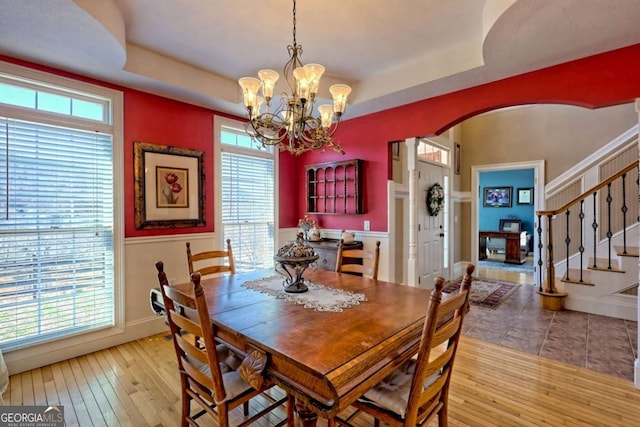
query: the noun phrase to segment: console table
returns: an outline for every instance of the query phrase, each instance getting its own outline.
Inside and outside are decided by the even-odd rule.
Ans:
[[[337,254],[339,239],[332,239],[324,238],[319,241],[306,241],[312,247],[319,258],[316,262],[317,269],[318,268],[331,271],[335,271],[337,258]],[[355,242],[343,244],[345,249],[362,249],[364,244],[360,241],[353,241]],[[356,260],[345,258],[345,263],[362,263],[362,259]]]
[[[487,259],[486,252],[487,245],[486,238],[498,238],[505,239],[505,263],[518,264],[522,264],[526,262],[526,257],[528,248],[524,251],[520,250],[522,244],[528,245],[528,236],[526,231],[519,232],[497,231],[479,231],[479,260]]]

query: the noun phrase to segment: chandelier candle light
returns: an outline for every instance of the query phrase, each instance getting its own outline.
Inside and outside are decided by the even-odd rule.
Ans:
[[[346,107],[347,98],[351,91],[349,86],[342,84],[332,85],[329,90],[333,98],[333,104],[323,104],[318,106],[319,115],[314,118],[314,104],[320,81],[325,69],[322,65],[316,64],[302,65],[300,58],[303,46],[296,44],[296,0],[293,0],[293,44],[287,46],[290,58],[284,67],[284,77],[290,89],[290,93],[283,93],[279,105],[272,110],[271,102],[275,85],[279,77],[278,72],[267,69],[260,70],[257,77],[244,77],[239,79],[249,120],[247,131],[251,137],[258,141],[264,146],[276,146],[282,151],[286,150],[297,156],[306,151],[329,148],[337,152],[344,153],[340,145],[332,139]],[[262,96],[257,94],[261,88]]]

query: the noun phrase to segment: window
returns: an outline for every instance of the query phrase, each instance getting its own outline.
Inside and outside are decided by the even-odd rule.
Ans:
[[[25,81],[23,88],[17,77],[6,91],[6,84],[0,86],[0,143],[0,349],[13,349],[116,325],[115,280],[118,271],[115,259],[116,225],[114,213],[118,208],[114,194],[120,194],[120,179],[114,178],[116,153],[112,125],[106,122],[111,116],[111,101],[85,102],[91,95],[66,96],[64,88],[56,89],[49,83],[42,92],[34,88],[34,80]],[[39,101],[27,107],[36,111],[24,111],[26,101],[22,95],[35,92]],[[104,121],[87,129],[87,118]],[[7,75],[0,73],[0,81]]]
[[[221,221],[224,241],[231,239],[236,269],[240,272],[272,267],[275,250],[275,159],[271,148],[265,149],[250,138],[242,128],[240,123],[216,117],[216,122],[225,122],[219,128],[221,176]]]
[[[445,149],[432,144],[426,141],[419,141],[417,148],[417,155],[420,160],[424,160],[449,166],[449,151]]]
[[[110,123],[110,102],[104,98],[85,96],[61,89],[56,91],[49,87],[40,89],[36,83],[32,83],[24,79],[15,79],[9,75],[0,73],[0,102],[8,105],[47,112]]]

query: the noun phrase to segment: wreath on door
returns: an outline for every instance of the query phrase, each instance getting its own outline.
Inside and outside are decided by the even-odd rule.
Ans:
[[[427,197],[426,202],[428,210],[430,216],[437,216],[444,206],[444,191],[441,185],[435,182],[429,189],[427,193]]]

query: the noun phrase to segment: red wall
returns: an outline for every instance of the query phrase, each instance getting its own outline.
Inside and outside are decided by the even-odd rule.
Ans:
[[[371,231],[387,231],[387,212],[388,142],[415,136],[426,136],[440,133],[462,120],[482,112],[506,106],[534,103],[563,103],[596,108],[631,102],[640,94],[640,44],[629,47],[418,102],[343,122],[335,136],[347,153],[343,155],[328,151],[308,153],[298,158],[285,154],[280,155],[279,227],[294,227],[305,212],[304,164],[359,158],[365,161],[363,201],[365,210],[364,215],[323,215],[317,218],[323,228],[362,230],[364,219],[371,220]],[[213,145],[213,117],[217,112],[134,90],[117,86],[7,57],[0,56],[2,60],[117,89],[124,92],[125,237],[132,237],[153,235],[207,232],[213,231],[213,157],[211,153]],[[134,230],[133,171],[133,141],[192,148],[205,151],[205,165],[207,202],[206,211],[206,226],[168,230]]]
[[[279,195],[278,199],[279,219],[279,227],[296,227],[300,212],[304,212],[305,208],[304,195],[304,187],[302,184],[304,177],[304,168],[301,173],[297,167],[300,159],[286,153],[280,153],[279,158]],[[298,198],[299,188],[303,188],[303,194],[302,198]]]
[[[118,86],[39,65],[0,55],[0,60],[118,90],[124,92],[124,195],[125,237],[136,237],[157,235],[198,233],[214,231],[214,190],[213,125],[214,114],[242,120],[237,117],[132,89]],[[133,144],[134,140],[155,144],[189,148],[204,151],[205,161],[205,191],[206,197],[205,226],[185,228],[150,230],[136,230],[134,214],[134,189]],[[296,180],[290,176],[293,169],[288,160],[284,159],[280,166],[287,169],[280,174],[285,178],[285,191],[280,194],[291,194],[297,192]],[[293,208],[285,212],[285,218],[297,216],[298,206],[293,202]],[[286,197],[281,203],[288,203]]]
[[[507,106],[541,103],[554,103],[571,104],[588,108],[597,108],[632,102],[640,96],[640,44],[509,78],[346,121],[340,125],[336,135],[347,155],[342,156],[335,153],[315,153],[304,156],[301,163],[310,164],[343,159],[359,158],[365,160],[365,185],[364,192],[365,214],[356,216],[332,215],[319,216],[320,223],[323,228],[362,230],[364,218],[370,220],[372,231],[387,231],[386,187],[387,181],[389,142],[416,136],[427,136],[441,133],[455,124],[480,113]],[[300,201],[305,199],[305,188],[301,187],[297,196]],[[302,181],[304,175],[303,164],[299,164],[298,175]],[[304,215],[304,205],[300,205],[300,216]]]
[[[297,169],[299,180],[303,182],[305,177],[304,165],[352,159],[364,159],[362,174],[363,178],[363,208],[364,214],[357,215],[349,214],[310,214],[310,216],[318,221],[321,228],[335,229],[364,230],[364,220],[371,221],[371,231],[385,231],[387,227],[386,221],[387,215],[387,188],[388,140],[384,138],[370,138],[374,134],[380,131],[378,123],[376,131],[358,126],[352,126],[349,122],[341,123],[334,139],[340,143],[345,151],[345,155],[328,150],[324,152],[311,152],[301,156]],[[303,217],[306,206],[306,187],[300,184],[298,196],[300,203],[299,219]],[[366,135],[362,133],[363,129],[367,129]]]
[[[143,236],[162,234],[174,234],[213,231],[214,219],[214,183],[212,178],[214,174],[213,161],[213,111],[134,90],[124,89],[124,133],[125,231],[126,237]],[[205,219],[206,223],[205,227],[182,228],[162,230],[136,230],[134,218],[134,178],[133,141],[138,141],[161,145],[184,147],[204,151],[205,165],[205,188],[206,200]]]

